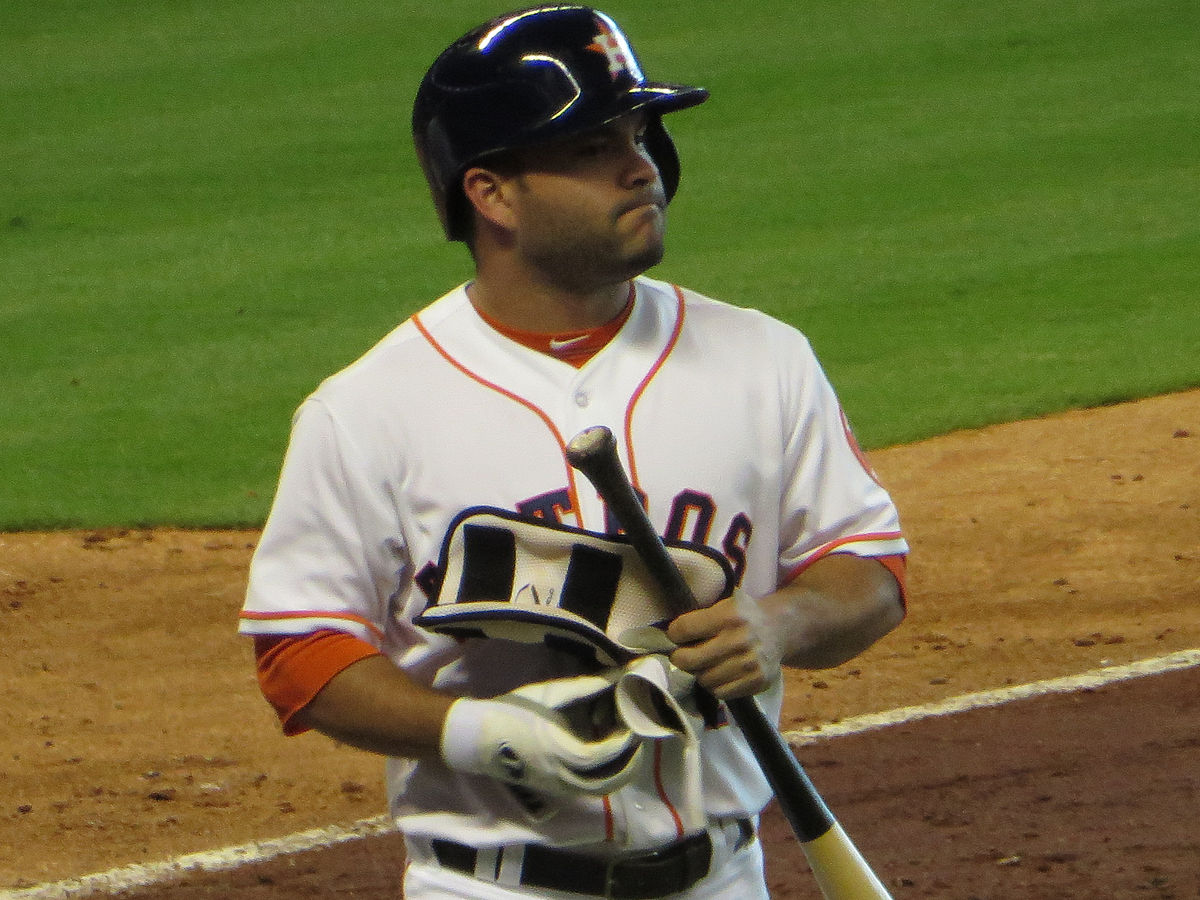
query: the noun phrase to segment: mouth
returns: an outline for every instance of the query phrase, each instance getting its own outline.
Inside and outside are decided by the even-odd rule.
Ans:
[[[638,198],[618,207],[615,218],[620,218],[630,213],[637,212],[647,212],[664,213],[666,204],[665,198],[656,195]]]

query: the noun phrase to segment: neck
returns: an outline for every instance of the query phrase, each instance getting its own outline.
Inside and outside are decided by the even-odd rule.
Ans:
[[[631,282],[623,281],[589,290],[571,289],[526,278],[517,278],[479,266],[477,270],[476,279],[468,288],[468,294],[473,304],[486,316],[509,327],[531,332],[550,333],[582,332],[601,326],[618,316],[628,302]]]

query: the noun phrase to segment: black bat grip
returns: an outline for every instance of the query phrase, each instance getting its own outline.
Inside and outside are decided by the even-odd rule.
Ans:
[[[790,747],[758,703],[753,697],[740,697],[724,701],[735,723],[746,739],[767,780],[774,792],[780,808],[800,843],[808,843],[826,834],[835,823],[834,817],[792,752]]]
[[[620,462],[614,438],[610,430],[601,426],[586,430],[575,437],[567,448],[568,462],[588,478],[618,521],[677,615],[698,607],[695,596],[657,533]],[[729,713],[745,738],[775,794],[781,810],[801,844],[823,836],[835,824],[835,819],[780,733],[753,697],[741,697],[724,701]]]

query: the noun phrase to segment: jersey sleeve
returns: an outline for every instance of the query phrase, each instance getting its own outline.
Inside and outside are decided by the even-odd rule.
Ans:
[[[309,398],[297,412],[274,503],[251,564],[245,602],[238,630],[249,635],[307,634],[322,629],[340,630],[378,647],[383,639],[389,598],[396,588],[404,554],[396,536],[395,516],[378,485],[383,476],[370,467],[321,401]]]
[[[783,393],[793,411],[784,454],[785,463],[780,560],[780,583],[787,583],[806,568],[830,553],[847,553],[879,559],[897,578],[903,589],[907,544],[902,533],[898,511],[858,444],[836,394],[806,340],[801,351],[792,358],[800,365],[799,375]]]
[[[380,653],[371,645],[341,631],[321,630],[308,635],[299,636],[279,635],[259,635],[254,638],[257,674],[261,692],[275,710],[282,724],[284,735],[293,736],[309,730],[297,716],[336,675],[356,662]]]

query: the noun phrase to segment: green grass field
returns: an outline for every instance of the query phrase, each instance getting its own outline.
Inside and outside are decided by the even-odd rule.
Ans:
[[[865,445],[879,447],[973,426],[1200,385],[1200,53],[1200,6],[1192,0],[840,2],[733,4],[618,0],[603,6],[628,28],[650,76],[707,85],[711,102],[669,120],[685,165],[683,187],[673,206],[668,259],[654,274],[736,303],[761,307],[800,326],[813,340]],[[447,41],[502,7],[478,2],[407,3],[222,0],[159,3],[8,0],[0,17],[0,426],[0,530],[140,524],[257,525],[267,511],[293,408],[324,376],[347,363],[406,316],[469,275],[465,252],[442,242],[408,138],[408,113],[419,75]]]

